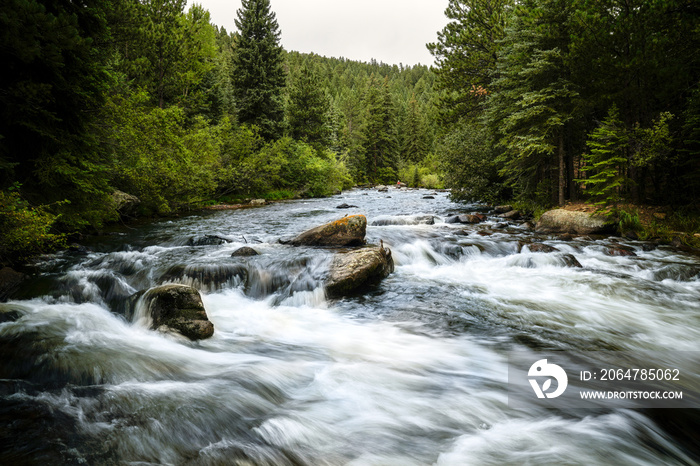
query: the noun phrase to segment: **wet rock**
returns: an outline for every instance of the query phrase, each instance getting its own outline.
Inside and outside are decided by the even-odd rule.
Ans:
[[[500,215],[499,216],[499,217],[511,220],[518,220],[522,217],[521,216],[520,212],[516,210],[511,210],[507,212]]]
[[[610,228],[605,217],[598,215],[592,215],[585,212],[571,211],[563,209],[556,209],[545,212],[537,223],[536,227],[536,231],[543,233],[569,233],[583,235],[609,233]]]
[[[494,209],[495,212],[501,214],[509,212],[513,210],[513,207],[510,205],[502,205],[500,206],[496,206]]]
[[[87,255],[92,252],[91,251],[90,249],[84,246],[77,243],[74,243],[69,245],[66,251],[70,254],[72,255],[81,256]]]
[[[16,321],[29,311],[24,307],[19,305],[11,304],[0,304],[0,323]]]
[[[28,276],[9,267],[3,267],[0,271],[0,302],[4,302],[11,298],[18,289],[21,284],[28,278]]]
[[[445,223],[452,224],[477,224],[482,222],[482,218],[483,216],[467,214],[462,215],[457,215],[449,217],[445,219]]]
[[[325,288],[327,296],[334,298],[356,293],[370,285],[375,284],[390,274],[394,269],[394,265],[391,252],[388,248],[380,247],[367,247],[361,249],[337,254],[331,264],[329,276],[325,284]]]
[[[170,284],[149,289],[140,298],[139,306],[145,306],[146,313],[152,320],[151,329],[157,329],[164,327],[174,331],[192,340],[206,339],[212,336],[214,332],[214,326],[208,318],[199,293],[195,288],[189,286]]]
[[[476,233],[480,236],[489,236],[493,235],[493,233],[488,231],[479,231]]]
[[[367,224],[367,218],[363,215],[352,215],[340,219],[311,229],[299,235],[288,242],[295,246],[331,246],[335,247],[364,245],[365,241],[365,237]]]
[[[606,248],[604,252],[606,255],[613,256],[620,256],[624,257],[629,256],[637,256],[632,248],[620,245],[617,245]]]
[[[646,243],[642,245],[642,250],[646,252],[650,252],[655,250],[658,249],[658,245],[653,243]]]
[[[338,209],[345,209],[356,208],[359,206],[353,205],[351,205],[344,203],[337,206],[335,207]]]
[[[426,195],[425,197],[424,195],[422,199],[435,199],[435,197],[431,195]]]
[[[254,249],[250,247],[245,246],[238,249],[232,253],[231,257],[245,257],[256,256],[260,254]]]
[[[376,188],[378,192],[388,192],[388,187],[386,186],[379,186]]]
[[[139,198],[135,196],[116,189],[111,195],[111,200],[113,208],[123,217],[131,217],[135,216],[137,209],[141,202]]]
[[[529,243],[522,246],[527,246],[528,250],[533,253],[547,253],[558,252],[559,250],[552,246],[542,243]]]
[[[201,236],[193,237],[188,240],[187,246],[200,246],[219,245],[231,242],[231,240],[215,235],[205,235]]]
[[[263,206],[267,205],[267,201],[264,199],[254,199],[249,202],[249,205],[254,206]]]
[[[562,258],[564,262],[567,267],[582,268],[582,266],[578,260],[577,261],[576,257],[571,254],[563,254]]]
[[[487,216],[481,213],[475,213],[472,215],[476,217],[482,222],[487,220]]]

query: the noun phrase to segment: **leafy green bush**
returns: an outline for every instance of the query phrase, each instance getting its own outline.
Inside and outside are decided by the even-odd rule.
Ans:
[[[56,222],[58,217],[48,212],[46,206],[32,207],[20,197],[16,187],[6,191],[0,191],[0,262],[12,262],[25,260],[35,255],[52,250],[65,244],[65,239],[64,235],[51,232],[53,226]]]

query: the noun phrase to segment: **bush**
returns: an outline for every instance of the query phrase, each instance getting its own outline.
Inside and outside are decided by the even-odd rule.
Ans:
[[[55,234],[51,232],[52,228],[57,221],[58,217],[48,212],[46,206],[30,207],[20,196],[16,187],[6,191],[0,191],[0,261],[7,262],[23,261],[35,255],[50,251],[65,244],[65,237],[61,234]]]

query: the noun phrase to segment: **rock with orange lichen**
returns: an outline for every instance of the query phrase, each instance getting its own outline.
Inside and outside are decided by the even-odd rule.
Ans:
[[[303,233],[288,242],[295,246],[329,246],[334,247],[355,246],[364,245],[367,225],[367,218],[363,215],[351,215],[340,219],[314,228]]]

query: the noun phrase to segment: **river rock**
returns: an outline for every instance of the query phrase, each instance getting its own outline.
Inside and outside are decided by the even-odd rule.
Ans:
[[[569,233],[583,235],[605,233],[610,230],[605,217],[598,215],[592,215],[586,212],[572,211],[561,209],[556,209],[545,212],[540,218],[536,226],[536,231],[543,233]]]
[[[28,276],[9,267],[4,267],[0,269],[0,302],[5,302],[16,292],[22,282],[23,282],[28,278]]]
[[[145,306],[146,315],[152,319],[151,329],[157,329],[164,327],[174,331],[192,340],[206,339],[212,336],[214,332],[214,327],[207,315],[199,291],[191,286],[175,284],[168,284],[149,289],[139,297],[137,306]]]
[[[530,243],[528,244],[522,244],[523,247],[527,246],[528,250],[533,253],[548,253],[560,251],[558,249],[552,246],[542,243]]]
[[[232,253],[231,257],[245,257],[256,256],[260,254],[254,249],[250,247],[246,246],[245,246],[238,249]]]
[[[116,189],[111,195],[111,200],[113,208],[123,217],[131,217],[135,215],[137,207],[141,202],[139,198],[135,196]]]
[[[604,252],[606,255],[613,256],[621,256],[625,257],[628,256],[633,257],[637,256],[633,249],[628,247],[619,245],[615,245],[607,248]]]
[[[337,254],[331,264],[329,277],[326,282],[325,289],[328,297],[335,298],[355,293],[370,285],[377,283],[394,271],[394,264],[390,249],[376,246],[363,248],[347,252]]]
[[[582,268],[582,266],[575,256],[567,253],[562,256],[562,258],[564,262],[567,267]]]
[[[338,209],[345,209],[356,208],[359,206],[354,205],[350,205],[346,203],[343,203],[335,207]]]
[[[204,235],[202,236],[193,237],[188,240],[188,246],[200,246],[219,245],[231,242],[230,240],[216,235]]]
[[[421,198],[423,199],[434,199],[436,198],[432,195],[426,195]]]
[[[254,199],[249,202],[249,205],[254,206],[263,206],[267,204],[267,201],[264,199]]]
[[[509,212],[513,210],[513,207],[510,205],[502,205],[500,206],[496,206],[494,209],[495,212],[501,214]]]
[[[381,185],[376,188],[378,192],[388,192],[388,187],[386,186]]]
[[[367,224],[367,218],[363,215],[351,215],[329,223],[316,227],[305,232],[292,239],[289,243],[295,246],[330,246],[334,247],[351,246],[358,246],[364,244]]]
[[[507,212],[500,214],[499,217],[511,220],[518,220],[522,217],[521,216],[520,212],[517,210],[511,210]]]

